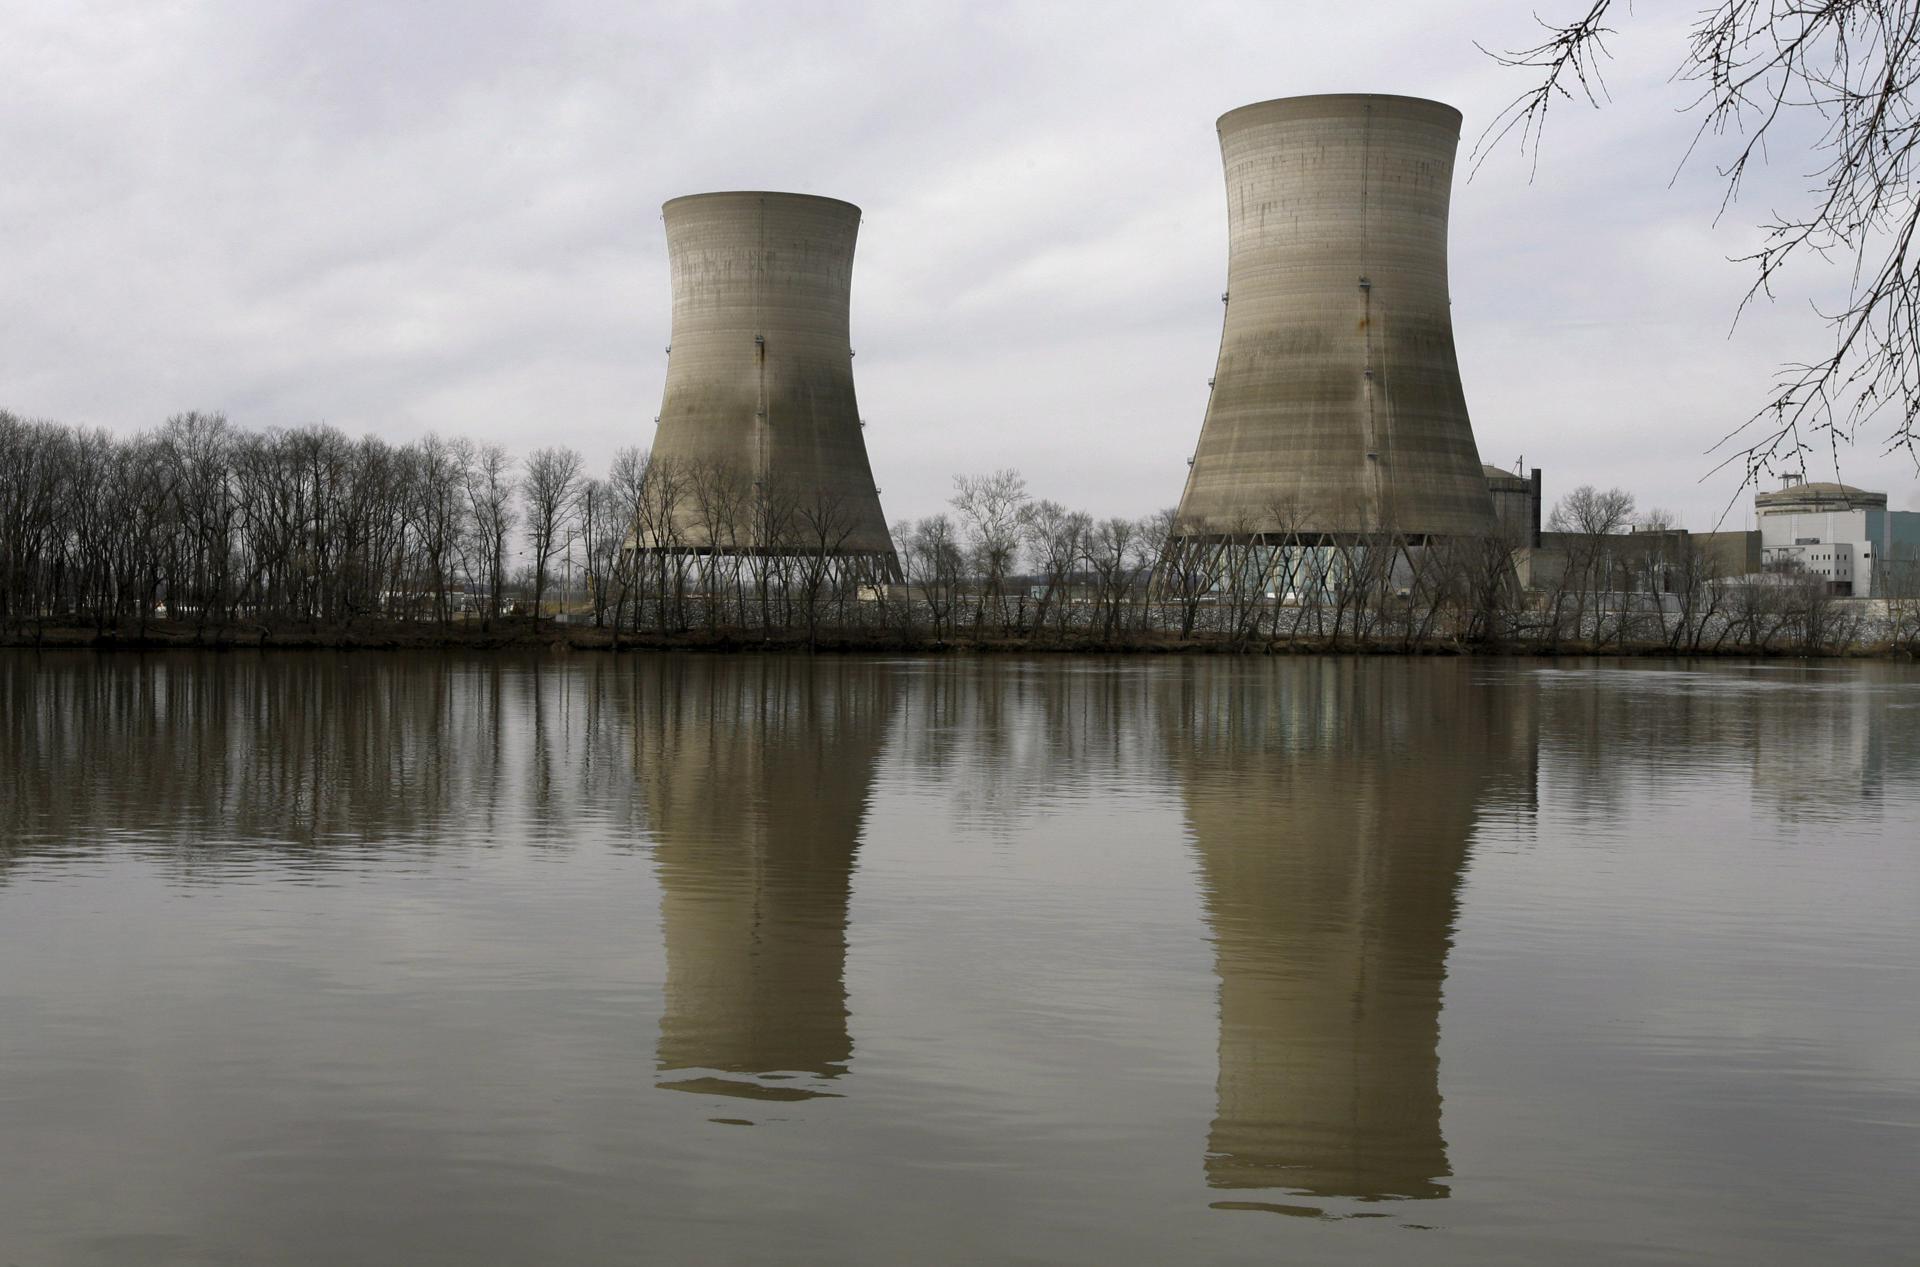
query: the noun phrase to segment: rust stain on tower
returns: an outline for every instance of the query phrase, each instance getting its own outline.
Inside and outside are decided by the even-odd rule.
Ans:
[[[1386,532],[1418,538],[1491,534],[1493,513],[1462,390],[1451,327],[1447,266],[1448,209],[1461,115],[1440,102],[1381,95],[1324,95],[1274,100],[1234,109],[1218,120],[1229,212],[1229,281],[1223,337],[1209,405],[1178,513],[1178,535],[1200,540],[1279,534],[1324,538]]]

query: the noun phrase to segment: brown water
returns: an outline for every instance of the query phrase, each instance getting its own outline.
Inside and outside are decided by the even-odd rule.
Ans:
[[[1069,1263],[1913,1262],[1920,1214],[1920,671],[1895,666],[1310,659],[934,660],[11,654],[0,657],[0,1263]]]

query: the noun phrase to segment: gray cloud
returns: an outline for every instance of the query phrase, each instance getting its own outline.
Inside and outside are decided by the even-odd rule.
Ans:
[[[321,421],[402,440],[435,429],[527,448],[565,441],[602,465],[618,445],[648,443],[664,374],[669,295],[658,207],[667,197],[714,188],[783,188],[845,197],[866,209],[855,286],[856,368],[875,469],[895,518],[937,509],[955,471],[1019,466],[1036,492],[1103,513],[1137,513],[1177,499],[1219,337],[1226,220],[1212,120],[1239,103],[1307,91],[1385,91],[1440,97],[1466,112],[1467,145],[1520,84],[1473,47],[1524,42],[1535,28],[1525,3],[1396,4],[1367,12],[1259,5],[548,5],[452,3],[10,5],[0,55],[0,199],[0,404],[26,414],[131,430],[186,408],[217,408],[254,427]],[[1673,175],[1690,135],[1684,86],[1669,84],[1686,20],[1641,13],[1617,43],[1608,110],[1566,109],[1554,122],[1537,178],[1509,151],[1456,185],[1453,264],[1456,334],[1483,457],[1546,467],[1550,494],[1580,482],[1622,485],[1704,527],[1734,495],[1737,476],[1711,476],[1706,448],[1758,404],[1774,366],[1821,337],[1819,322],[1797,301],[1760,308],[1727,337],[1748,274],[1725,260],[1754,239],[1750,223],[1806,186],[1804,155],[1780,155],[1717,228],[1718,186],[1709,159]],[[1912,462],[1879,456],[1878,436],[1840,455],[1843,475],[1912,501]]]

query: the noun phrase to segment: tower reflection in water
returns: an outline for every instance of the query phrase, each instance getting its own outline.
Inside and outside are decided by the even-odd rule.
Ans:
[[[1533,811],[1535,744],[1527,696],[1470,684],[1470,667],[1424,663],[1391,666],[1318,658],[1269,667],[1206,663],[1183,666],[1172,716],[1172,751],[1180,773],[1216,956],[1220,1024],[1217,1102],[1205,1166],[1208,1185],[1225,1190],[1280,1190],[1323,1203],[1221,1199],[1215,1206],[1314,1215],[1333,1213],[1340,1200],[1444,1198],[1449,1169],[1442,1123],[1438,1048],[1442,994],[1462,875],[1476,823],[1491,807]]]
[[[642,667],[638,674],[639,753],[662,900],[668,974],[657,1054],[660,1087],[764,1100],[798,1100],[833,1094],[826,1085],[844,1073],[852,1052],[844,978],[852,871],[895,690],[884,666],[766,657],[720,660],[692,658]]]

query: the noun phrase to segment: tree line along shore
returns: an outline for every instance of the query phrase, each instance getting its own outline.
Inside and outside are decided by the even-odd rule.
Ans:
[[[721,467],[676,468],[626,448],[597,476],[568,448],[540,448],[519,461],[500,447],[431,436],[402,445],[321,426],[254,432],[196,412],[127,436],[0,414],[0,642],[17,646],[489,647],[930,650],[1561,652],[1911,656],[1920,650],[1920,598],[1836,599],[1805,576],[1721,576],[1714,556],[1663,534],[1629,534],[1616,516],[1584,523],[1579,507],[1607,499],[1579,489],[1556,512],[1568,544],[1565,569],[1546,589],[1518,586],[1508,544],[1499,540],[1415,542],[1390,529],[1338,542],[1249,533],[1201,543],[1179,540],[1171,509],[1136,518],[1093,516],[1032,495],[1014,470],[957,477],[949,511],[893,526],[898,572],[842,551],[852,520],[831,498],[746,480]],[[777,553],[754,552],[755,541],[783,542]]]

